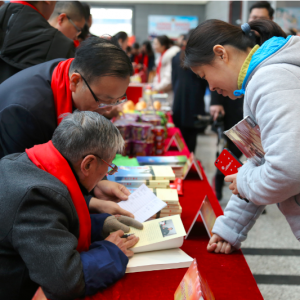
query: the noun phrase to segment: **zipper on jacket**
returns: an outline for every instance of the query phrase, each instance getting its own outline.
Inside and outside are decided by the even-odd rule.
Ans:
[[[10,24],[10,23],[14,15],[15,14],[12,14],[9,19],[7,24],[6,33],[7,34],[8,34],[10,27],[9,28]]]

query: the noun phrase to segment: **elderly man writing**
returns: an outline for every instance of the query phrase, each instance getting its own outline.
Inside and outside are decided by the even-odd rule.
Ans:
[[[74,59],[57,59],[25,69],[8,79],[0,85],[0,158],[6,155],[19,152],[24,152],[26,148],[30,148],[35,145],[45,143],[49,141],[65,113],[71,113],[77,109],[83,111],[94,111],[101,113],[111,110],[113,106],[120,104],[126,100],[126,92],[132,72],[132,64],[123,50],[109,41],[97,37],[88,39],[77,51]],[[130,193],[124,186],[106,180],[98,182],[92,194],[97,198],[85,197],[91,211],[125,214],[131,216],[128,212],[121,210],[113,201],[102,201],[118,199],[126,200]]]
[[[117,217],[106,214],[90,215],[84,197],[105,175],[111,162],[117,151],[121,150],[124,142],[119,132],[113,124],[102,116],[94,112],[76,112],[65,117],[54,133],[51,141],[26,150],[25,153],[8,155],[0,160],[0,299],[31,299],[40,285],[49,299],[72,299],[93,294],[118,280],[124,275],[128,261],[128,257],[134,254],[129,249],[137,243],[138,237],[121,238],[124,233],[129,231],[128,225],[142,229],[142,224],[128,217]]]

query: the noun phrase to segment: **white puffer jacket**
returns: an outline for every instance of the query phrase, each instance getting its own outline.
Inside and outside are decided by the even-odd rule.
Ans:
[[[162,59],[162,63],[160,71],[160,82],[158,82],[158,78],[157,74],[154,78],[153,85],[154,90],[156,90],[160,92],[170,92],[172,88],[172,82],[171,78],[172,70],[172,59],[180,50],[181,49],[177,46],[172,46],[165,52]]]

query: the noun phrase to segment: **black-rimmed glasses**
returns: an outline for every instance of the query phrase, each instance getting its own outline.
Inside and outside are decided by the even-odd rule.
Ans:
[[[81,158],[83,158],[83,160],[86,156],[91,155],[93,155],[100,159],[101,160],[107,165],[111,168],[107,170],[109,171],[107,173],[108,175],[112,175],[114,174],[118,171],[118,167],[114,164],[113,163],[111,164],[108,163],[103,159],[97,155],[95,154],[87,154]]]
[[[116,106],[123,103],[127,101],[127,95],[124,96],[118,99],[117,100],[115,103],[110,104],[106,104],[100,103],[98,106],[98,108],[105,108],[113,106]],[[101,100],[99,100],[92,90],[84,77],[76,70],[75,69],[75,73],[78,73],[81,77],[90,91],[96,102],[101,102]]]

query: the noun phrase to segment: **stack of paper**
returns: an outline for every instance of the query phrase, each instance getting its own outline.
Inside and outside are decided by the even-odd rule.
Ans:
[[[113,175],[107,175],[108,180],[117,182],[129,188],[137,188],[143,184],[144,184],[150,188],[169,188],[170,180],[175,180],[175,174],[170,166],[122,166],[118,167],[118,172]]]
[[[139,165],[164,166],[169,166],[172,168],[176,178],[181,178],[182,174],[182,170],[187,160],[187,156],[154,156],[156,157],[150,156],[139,156],[136,158],[139,164]]]

